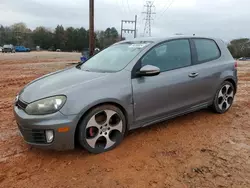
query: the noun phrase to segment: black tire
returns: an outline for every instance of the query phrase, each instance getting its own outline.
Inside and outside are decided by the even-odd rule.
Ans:
[[[126,119],[123,113],[118,107],[111,105],[103,105],[96,107],[89,111],[83,118],[79,125],[78,130],[78,138],[79,144],[89,152],[92,153],[96,154],[105,152],[113,149],[121,143],[124,137],[126,130]],[[114,130],[112,130],[116,133],[115,140],[116,138],[115,143],[110,147],[105,149],[105,147],[108,141],[104,136],[100,136],[101,132],[101,129],[97,129],[97,134],[93,137],[96,138],[98,137],[97,141],[99,138],[105,142],[104,140],[106,140],[106,142],[105,146],[101,145],[97,145],[97,142],[95,142],[95,146],[94,148],[89,145],[87,141],[88,136],[87,129],[88,131],[87,125],[89,121],[93,116],[97,114],[105,111],[106,110],[110,110],[116,112],[119,117],[122,124],[122,130],[121,132]],[[108,133],[108,137],[110,138],[112,131]],[[108,120],[106,118],[105,122],[107,122],[102,124],[104,125],[105,123],[106,125]],[[111,139],[110,139],[110,140],[114,141]],[[108,125],[109,127],[109,122]]]
[[[216,95],[215,95],[213,103],[211,107],[212,107],[213,111],[217,113],[222,114],[228,111],[231,107],[233,103],[235,94],[235,89],[234,85],[230,82],[228,81],[224,81],[220,86],[216,93]],[[223,88],[227,85],[230,85],[231,89],[232,87],[233,96],[231,100],[232,100],[229,107],[225,109],[221,109],[219,106],[220,101],[219,100],[219,94],[222,89]]]

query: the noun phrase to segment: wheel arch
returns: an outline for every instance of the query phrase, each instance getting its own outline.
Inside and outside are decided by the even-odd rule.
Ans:
[[[227,78],[223,81],[227,81],[231,83],[232,83],[235,89],[235,94],[237,90],[237,83],[234,78],[230,77]]]

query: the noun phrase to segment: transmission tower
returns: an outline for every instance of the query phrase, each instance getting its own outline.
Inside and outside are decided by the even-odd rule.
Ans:
[[[152,12],[152,8],[155,8],[154,4],[153,6],[153,1],[146,1],[146,5],[143,6],[146,7],[146,12],[141,12],[144,14],[146,14],[146,17],[144,18],[145,22],[144,33],[144,37],[145,35],[151,37],[151,21],[153,20],[152,15],[153,14],[157,14],[154,12]]]

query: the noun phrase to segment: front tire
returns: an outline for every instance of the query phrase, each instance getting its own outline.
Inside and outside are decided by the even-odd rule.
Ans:
[[[235,94],[235,89],[234,85],[230,82],[226,81],[224,81],[221,85],[220,87],[216,93],[212,107],[216,113],[222,114],[228,111],[231,107],[233,103]]]
[[[103,105],[93,109],[84,117],[79,126],[78,133],[78,137],[80,145],[90,152],[96,154],[108,151],[113,149],[121,143],[124,137],[126,129],[126,119],[122,111],[118,107],[111,105]]]

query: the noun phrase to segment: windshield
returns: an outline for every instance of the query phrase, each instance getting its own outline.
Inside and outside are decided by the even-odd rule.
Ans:
[[[130,43],[132,42],[126,43],[116,44],[111,46],[100,52],[85,62],[81,67],[81,69],[88,71],[99,72],[116,72],[122,70],[134,57],[148,45],[152,42],[147,42],[143,41],[145,42],[137,42]]]

